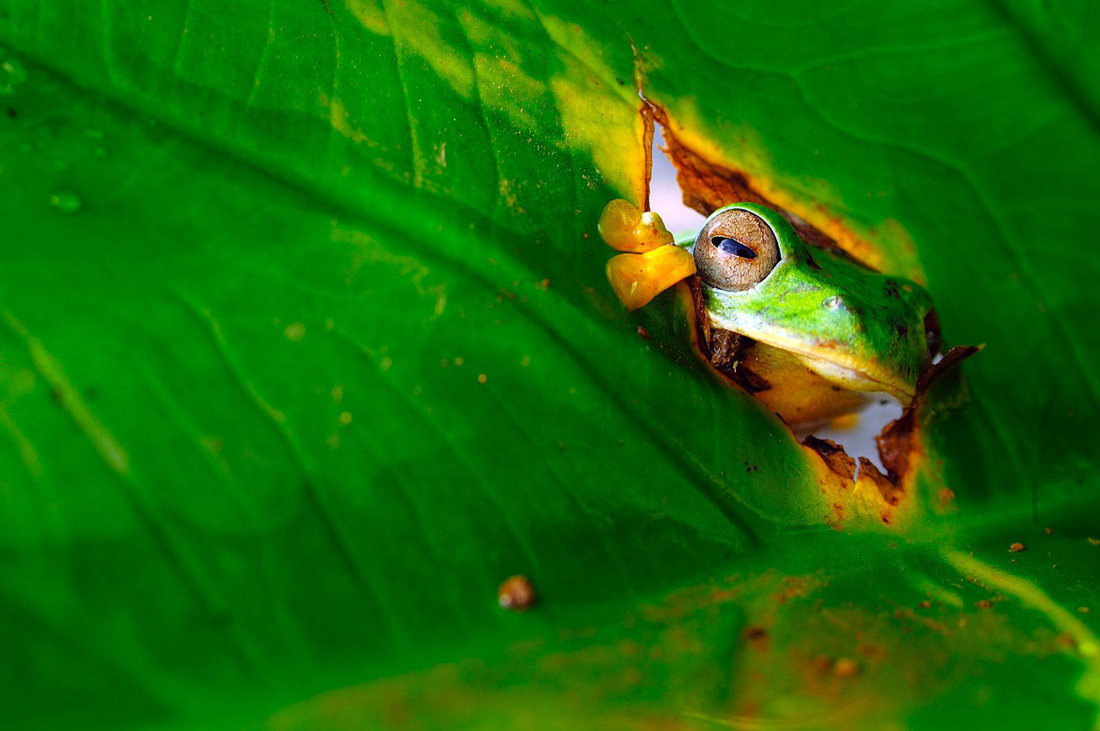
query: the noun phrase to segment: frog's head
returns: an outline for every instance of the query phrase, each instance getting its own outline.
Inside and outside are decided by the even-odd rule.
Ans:
[[[680,242],[691,249],[701,281],[702,303],[712,327],[728,330],[795,355],[812,371],[836,385],[853,391],[886,392],[907,405],[915,394],[917,380],[938,348],[938,325],[928,292],[909,280],[877,273],[836,252],[808,247],[782,215],[760,204],[736,203],[713,212],[694,241]]]

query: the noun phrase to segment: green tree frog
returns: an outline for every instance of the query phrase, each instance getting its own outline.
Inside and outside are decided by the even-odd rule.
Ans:
[[[642,306],[664,288],[687,277],[693,294],[699,348],[713,366],[754,394],[792,426],[820,422],[857,411],[884,392],[907,406],[916,395],[918,378],[930,365],[940,346],[938,321],[928,292],[912,281],[874,271],[839,251],[808,246],[783,214],[757,203],[735,203],[714,211],[697,234],[672,241],[655,213],[641,214],[625,201],[614,201],[601,216],[600,231],[605,241],[624,252],[609,261],[607,272],[613,288],[630,310]]]

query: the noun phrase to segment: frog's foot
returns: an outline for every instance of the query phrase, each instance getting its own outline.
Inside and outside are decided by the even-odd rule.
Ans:
[[[860,413],[850,413],[832,418],[828,423],[829,429],[840,431],[853,431],[860,425]]]
[[[642,307],[663,291],[685,278],[694,274],[696,270],[694,257],[690,252],[673,244],[674,238],[664,225],[659,215],[651,211],[641,212],[628,201],[617,199],[608,203],[601,215],[598,227],[601,236],[607,244],[618,251],[629,252],[615,256],[607,264],[607,276],[613,290],[627,308],[633,310]]]

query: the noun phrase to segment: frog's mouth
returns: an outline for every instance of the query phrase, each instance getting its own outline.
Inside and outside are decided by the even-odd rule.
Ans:
[[[904,406],[911,402],[916,392],[916,384],[907,382],[898,374],[887,371],[878,371],[854,366],[852,359],[826,358],[819,353],[808,350],[804,346],[770,334],[753,337],[753,333],[737,333],[722,328],[711,320],[710,329],[712,333],[730,333],[739,337],[742,354],[756,342],[785,352],[797,358],[808,369],[830,383],[845,390],[863,393],[885,393],[896,399]],[[721,369],[729,375],[730,365],[728,357]],[[760,377],[749,376],[750,383],[760,384]],[[739,367],[741,362],[734,362],[733,371]],[[837,351],[832,350],[829,355],[840,356]]]
[[[885,392],[906,406],[912,401],[916,391],[916,383],[908,384],[895,374],[879,373],[865,369],[854,368],[792,347],[787,350],[799,357],[808,368],[828,381],[843,388],[854,391],[871,393]]]
[[[940,351],[941,338],[938,315],[933,307],[926,315],[923,322],[926,347],[926,353],[918,369],[908,374],[900,369],[875,368],[876,360],[861,358],[847,349],[844,344],[833,341],[822,343],[819,349],[808,348],[804,341],[797,341],[784,337],[781,331],[754,332],[748,328],[742,328],[742,335],[769,346],[781,349],[797,357],[809,369],[830,383],[850,391],[866,393],[886,393],[905,406],[910,405],[918,390],[917,382],[920,375],[933,361]],[[708,315],[715,326],[721,327],[721,318]]]
[[[830,383],[846,390],[867,393],[885,393],[896,399],[904,406],[910,403],[916,392],[916,382],[910,382],[900,373],[887,369],[868,368],[865,364],[856,365],[856,356],[846,356],[842,344],[831,342],[823,345],[822,349],[814,350],[806,347],[805,343],[794,341],[774,332],[752,332],[743,328],[738,334],[745,338],[786,352],[796,357],[810,370]],[[711,328],[722,328],[724,324],[711,317]]]
[[[903,374],[887,369],[868,368],[865,363],[858,364],[856,355],[846,355],[843,343],[828,342],[820,349],[807,348],[806,343],[784,337],[782,332],[744,327],[740,326],[735,330],[705,306],[701,281],[694,276],[691,286],[695,308],[699,344],[704,355],[713,366],[751,393],[759,393],[772,388],[773,384],[764,376],[752,370],[752,362],[761,360],[752,354],[762,346],[786,354],[786,360],[794,362],[818,376],[836,389],[859,394],[886,393],[904,405],[910,404],[916,393],[916,383],[905,378]]]

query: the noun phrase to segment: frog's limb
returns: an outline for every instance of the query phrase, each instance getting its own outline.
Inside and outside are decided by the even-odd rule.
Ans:
[[[685,278],[696,273],[695,259],[690,252],[675,246],[662,246],[640,254],[628,253],[615,256],[607,263],[607,277],[617,296],[629,310],[635,310],[645,305],[660,293]]]
[[[673,236],[667,229],[659,215],[652,211],[642,212],[626,200],[614,199],[606,205],[599,220],[598,229],[603,240],[614,249],[626,252],[646,252],[668,244],[673,243]]]

